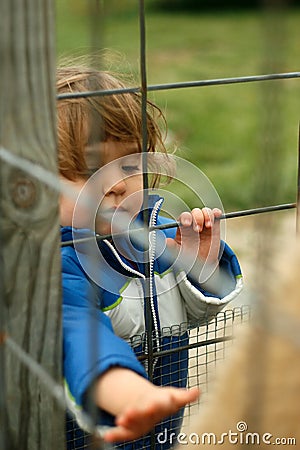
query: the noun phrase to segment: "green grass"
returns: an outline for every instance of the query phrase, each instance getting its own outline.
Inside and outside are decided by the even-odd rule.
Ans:
[[[218,191],[226,210],[244,208],[273,203],[295,201],[296,191],[300,85],[300,79],[292,80],[162,91],[148,95],[166,111],[170,134],[179,148],[178,154],[197,165],[210,179]],[[278,17],[265,16],[261,11],[196,14],[164,14],[151,11],[146,15],[147,37],[147,67],[149,84],[164,83],[226,77],[253,75],[266,73],[299,71],[300,32],[299,28],[300,10],[290,10]],[[90,30],[96,28],[103,36],[102,46],[121,54],[118,63],[121,70],[139,73],[139,35],[138,12],[133,1],[121,2],[112,1],[106,15],[104,27],[97,27],[90,19],[86,0],[57,0],[57,53],[72,55],[85,54],[91,51],[92,34]],[[175,185],[176,192],[191,206],[195,206],[193,196],[187,191]]]

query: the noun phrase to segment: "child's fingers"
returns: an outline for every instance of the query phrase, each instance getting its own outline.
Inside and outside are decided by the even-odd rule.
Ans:
[[[194,387],[187,390],[186,391],[185,396],[185,400],[184,400],[186,404],[189,403],[196,401],[199,398],[200,394],[200,390],[198,387]]]
[[[220,216],[222,213],[220,209],[216,208],[212,209],[207,207],[201,208],[203,209],[198,208],[194,208],[191,212],[184,212],[180,215],[179,220],[182,227],[188,227],[193,226],[193,230],[196,232],[201,232],[204,227],[211,228],[213,225],[216,217]]]
[[[116,424],[119,426],[128,427],[128,428],[134,424],[141,422],[144,417],[145,417],[146,413],[148,407],[143,406],[139,408],[137,407],[133,407],[127,408],[125,412],[117,417],[116,420]]]
[[[215,217],[213,212],[210,208],[206,207],[205,206],[202,210],[204,218],[205,227],[207,228],[211,228],[213,226],[214,220]]]
[[[181,226],[186,227],[190,227],[192,225],[193,221],[193,217],[191,213],[186,211],[186,212],[181,213],[179,217],[179,221],[181,225]]]
[[[116,427],[110,430],[105,434],[104,439],[110,442],[114,442],[122,440],[132,440],[140,437],[150,431],[159,421],[165,417],[160,408],[158,410],[158,402],[157,405],[153,404],[142,408],[129,408],[122,414],[116,418]]]
[[[214,216],[215,219],[221,216],[222,215],[222,211],[218,208],[213,208],[212,212]]]
[[[103,437],[105,442],[115,443],[123,441],[133,440],[137,437],[135,433],[128,429],[123,427],[124,426],[116,426],[105,432]]]
[[[109,429],[104,435],[104,440],[108,442],[116,442],[135,439],[148,432],[159,422],[164,418],[175,413],[176,412],[185,405],[194,401],[199,397],[199,389],[196,387],[188,390],[175,388],[161,388],[159,397],[153,399],[147,406],[139,408],[129,408],[119,416],[116,419],[116,427]]]
[[[156,418],[162,418],[176,411],[187,404],[193,402],[199,397],[200,391],[198,387],[196,387],[189,389],[169,387],[163,388],[160,389],[160,394],[157,398],[153,398],[149,404],[145,406],[141,406],[140,408],[127,408],[127,410],[116,418],[116,425],[126,427],[132,426],[132,425],[141,421],[142,417],[147,418],[150,424],[152,419],[154,422]]]
[[[204,216],[201,209],[199,208],[195,208],[190,212],[184,212],[180,214],[179,221],[180,223],[182,228],[193,227],[194,232],[198,232],[202,231],[204,223]]]
[[[199,398],[200,392],[199,387],[195,387],[187,390],[183,389],[177,389],[174,393],[174,407],[177,409],[182,407],[197,400]]]
[[[200,208],[194,208],[191,212],[193,220],[193,228],[195,232],[201,232],[203,228],[204,224],[204,220],[205,218],[203,212]]]
[[[202,211],[204,219],[204,223],[206,228],[210,228],[212,227],[214,223],[216,218],[220,217],[222,215],[222,211],[218,208],[213,208],[213,209],[206,207],[205,207],[200,211]]]
[[[115,442],[123,440],[132,440],[140,437],[150,431],[155,425],[158,422],[165,417],[155,405],[151,405],[140,408],[133,408],[135,407],[128,408],[120,415],[115,419],[116,426],[104,434],[104,439],[109,442]]]

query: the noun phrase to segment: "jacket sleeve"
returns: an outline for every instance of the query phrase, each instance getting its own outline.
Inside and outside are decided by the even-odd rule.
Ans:
[[[81,409],[84,401],[85,394],[96,378],[113,366],[119,366],[130,369],[146,378],[145,370],[136,357],[130,346],[123,340],[115,335],[109,318],[95,306],[92,300],[94,293],[94,289],[76,260],[72,258],[62,256],[63,309],[63,366],[68,405],[72,411]]]
[[[204,323],[224,308],[227,304],[238,296],[243,287],[243,280],[241,270],[236,256],[229,246],[221,240],[221,245],[222,253],[220,258],[219,267],[221,271],[225,276],[229,282],[230,288],[222,294],[218,295],[207,290],[180,267],[176,266],[175,274],[179,289],[184,301],[189,321],[197,321],[198,324]],[[176,229],[164,230],[165,237],[175,238]],[[159,219],[160,223],[166,223],[170,220],[160,217]]]
[[[206,291],[201,284],[198,283],[190,277],[183,271],[180,271],[176,276],[179,288],[182,296],[185,302],[187,312],[189,320],[199,321],[203,323],[210,319],[223,309],[227,304],[238,296],[243,287],[243,279],[238,261],[235,255],[228,245],[224,243],[224,249],[219,263],[220,269],[230,281],[231,288],[223,295],[219,295]]]

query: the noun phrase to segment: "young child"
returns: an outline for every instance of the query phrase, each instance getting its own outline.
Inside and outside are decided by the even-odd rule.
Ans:
[[[180,268],[180,257],[174,266],[167,249],[159,253],[152,238],[150,249],[150,284],[151,324],[145,314],[145,267],[142,248],[135,246],[126,238],[108,239],[98,242],[97,249],[99,255],[89,263],[89,245],[67,245],[62,248],[64,357],[64,371],[71,409],[86,408],[91,394],[101,413],[100,423],[113,425],[115,420],[116,428],[106,432],[105,439],[111,442],[134,439],[145,434],[165,417],[170,416],[167,421],[156,426],[156,434],[165,429],[170,433],[178,433],[181,425],[184,405],[198,397],[198,390],[177,389],[186,388],[188,368],[188,351],[181,350],[156,358],[149,376],[154,384],[145,379],[145,371],[135,356],[148,354],[146,330],[152,325],[154,351],[176,349],[188,343],[187,323],[210,319],[241,291],[242,285],[241,273],[235,256],[226,244],[221,245],[219,220],[215,220],[221,213],[219,209],[196,208],[179,216],[181,228],[163,231],[169,250],[194,256],[193,268],[202,267],[208,262],[213,269],[212,279],[218,279],[219,270],[225,273],[229,286],[215,287],[208,293],[206,284],[200,283]],[[98,196],[97,215],[77,205],[73,199],[61,195],[60,208],[63,242],[91,234],[91,229],[102,235],[113,231],[112,221],[122,224],[140,219],[143,200],[141,96],[136,93],[118,94],[84,98],[58,100],[58,151],[59,169],[62,183],[78,192],[83,188],[93,197]],[[124,84],[111,74],[80,67],[60,68],[57,73],[58,94],[125,88]],[[158,151],[166,154],[159,122],[163,117],[159,109],[148,101],[147,110],[148,151],[150,155]],[[163,199],[149,195],[149,223],[152,227],[169,221],[159,215]],[[148,434],[138,442],[125,444],[129,448],[150,448],[150,438]],[[70,442],[68,448],[80,448]],[[156,448],[169,448],[160,445],[156,442]],[[154,177],[155,186],[159,177]]]

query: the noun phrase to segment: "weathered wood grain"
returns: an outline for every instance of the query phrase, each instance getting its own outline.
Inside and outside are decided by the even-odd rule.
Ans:
[[[33,177],[19,169],[0,161],[1,199],[2,276],[1,305],[2,328],[21,348],[42,365],[53,378],[61,383],[61,307],[58,202],[57,194]],[[0,8],[0,145],[15,154],[41,165],[54,173],[57,171],[56,156],[55,94],[54,5],[52,0],[1,0]],[[4,378],[2,385],[2,396],[5,408],[1,415],[2,433],[0,448],[4,443],[6,449],[38,450],[49,449],[62,450],[64,446],[64,412],[59,409],[48,392],[41,385],[39,380],[2,343],[1,347]]]

